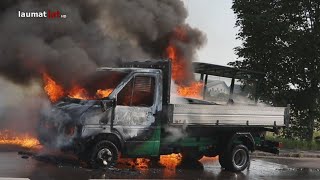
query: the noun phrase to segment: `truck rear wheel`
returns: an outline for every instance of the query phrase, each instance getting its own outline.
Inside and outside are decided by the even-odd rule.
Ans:
[[[234,145],[232,149],[228,150],[227,150],[220,155],[219,158],[220,165],[224,168],[229,171],[237,172],[242,171],[247,168],[250,164],[250,160],[248,148],[246,146],[242,145]]]
[[[106,168],[114,166],[116,164],[119,157],[119,153],[118,149],[115,145],[115,144],[109,141],[105,140],[97,143],[92,150],[89,164],[94,168]]]

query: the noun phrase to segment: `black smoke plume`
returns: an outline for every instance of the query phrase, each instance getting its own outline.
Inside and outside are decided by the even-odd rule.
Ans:
[[[57,0],[7,0],[2,0],[0,4],[0,75],[15,83],[23,85],[29,84],[34,79],[41,79],[41,73],[46,72],[62,85],[68,88],[72,82],[89,77],[99,66],[115,66],[119,60],[124,61],[154,59],[166,57],[166,49],[175,28],[182,27],[187,31],[190,41],[186,42],[174,40],[181,52],[185,54],[186,60],[191,62],[197,49],[204,43],[205,37],[200,31],[186,25],[187,11],[181,0]],[[59,10],[61,14],[67,15],[67,19],[25,18],[18,18],[18,11],[25,12],[39,12],[48,10],[55,11]]]

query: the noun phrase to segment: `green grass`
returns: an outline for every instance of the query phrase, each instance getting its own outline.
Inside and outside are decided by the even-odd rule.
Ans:
[[[308,142],[303,140],[287,139],[286,139],[282,137],[276,136],[271,133],[267,133],[266,138],[268,140],[272,140],[282,142],[283,145],[283,149],[289,149],[306,150],[320,150],[320,143],[314,142],[316,141]],[[319,136],[320,134],[320,132],[316,132],[314,137]]]

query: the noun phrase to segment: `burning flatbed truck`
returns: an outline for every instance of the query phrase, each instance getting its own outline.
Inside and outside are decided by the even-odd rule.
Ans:
[[[288,126],[289,120],[289,107],[272,107],[223,105],[201,100],[186,99],[187,104],[174,104],[170,103],[171,91],[171,61],[125,63],[121,68],[99,68],[97,73],[106,72],[123,74],[112,87],[112,91],[108,97],[96,100],[83,100],[71,98],[65,98],[54,105],[51,111],[45,114],[40,122],[39,135],[40,141],[46,145],[58,146],[62,149],[71,149],[81,159],[85,161],[94,168],[101,168],[115,165],[120,155],[122,157],[159,159],[160,155],[165,155],[175,153],[181,153],[183,159],[198,160],[205,156],[213,157],[219,155],[219,161],[222,167],[230,171],[242,171],[250,165],[249,151],[259,150],[278,154],[279,143],[266,140],[264,136],[266,131],[276,132],[281,128]],[[208,74],[204,73],[200,71],[202,80],[205,74],[207,80]],[[234,77],[232,86],[234,87]]]

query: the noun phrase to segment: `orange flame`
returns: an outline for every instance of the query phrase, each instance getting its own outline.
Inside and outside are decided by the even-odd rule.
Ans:
[[[172,63],[172,79],[179,82],[183,82],[185,79],[187,75],[187,73],[186,68],[187,68],[185,63],[183,57],[178,56],[178,50],[174,45],[170,45],[167,49],[167,53]]]
[[[104,89],[106,90],[99,89],[98,91],[97,89],[96,95],[98,98],[102,98],[107,97],[111,94],[113,90],[111,89]]]
[[[159,163],[167,168],[172,169],[173,169],[180,163],[182,159],[182,155],[180,154],[172,154],[168,155],[164,155],[160,156],[160,161]]]
[[[179,50],[174,43],[170,42],[169,45],[166,50],[167,55],[170,59],[172,63],[172,78],[178,85],[177,93],[181,96],[185,97],[200,98],[201,98],[201,94],[204,86],[202,82],[197,82],[193,81],[187,85],[182,85],[184,81],[188,78],[190,73],[186,63],[187,62],[185,58],[181,52]],[[188,41],[187,32],[181,27],[177,27],[173,33],[173,39],[178,40],[184,42]]]
[[[28,134],[18,134],[13,132],[9,130],[3,130],[5,131],[0,131],[0,145],[14,145],[19,146],[25,148],[36,148],[37,145],[40,145],[40,143],[37,139],[32,136]]]
[[[170,171],[175,170],[176,166],[181,162],[182,158],[181,154],[172,154],[168,155],[161,155],[160,158],[159,164],[163,166],[169,171]],[[150,159],[144,158],[137,158],[133,159],[127,158],[121,158],[119,161],[120,164],[124,164],[128,166],[128,165],[135,168],[135,169],[144,170],[149,168],[150,166]],[[167,172],[169,173],[171,172]]]
[[[120,165],[121,167],[121,164],[126,165],[123,167],[129,166],[136,169],[143,170],[147,169],[149,168],[149,164],[150,160],[145,158],[137,158],[133,159],[127,158],[122,158],[118,160],[118,162]]]
[[[160,159],[159,163],[163,166],[165,167],[164,170],[163,174],[165,178],[172,177],[176,174],[176,167],[181,163],[182,159],[182,155],[180,154],[171,154],[169,155],[164,155],[160,156]]]
[[[47,73],[43,73],[43,77],[44,85],[45,83],[44,89],[47,94],[49,98],[52,102],[56,102],[63,97],[66,96],[73,98],[82,99],[84,100],[89,99],[95,99],[107,97],[111,94],[113,90],[111,89],[98,89],[93,97],[89,95],[88,91],[84,88],[79,85],[75,84],[70,90],[66,90],[49,76]]]
[[[43,77],[44,85],[45,83],[44,89],[48,96],[51,101],[54,102],[58,101],[58,100],[65,95],[63,87],[56,83],[47,73],[43,73]]]
[[[179,86],[177,90],[179,95],[184,97],[188,97],[199,98],[197,99],[201,98],[201,93],[203,90],[203,83],[199,82],[193,82],[188,86]]]
[[[175,153],[167,155],[162,155],[160,156],[160,160],[158,163],[164,168],[163,171],[163,177],[167,178],[174,177],[176,174],[176,170],[178,166],[182,163],[182,155],[180,154],[173,154]],[[146,158],[140,158],[132,159],[124,158],[126,159],[121,158],[119,161],[120,168],[122,163],[123,167],[125,167],[129,166],[132,168],[140,170],[146,170],[151,167],[150,166],[150,160]],[[203,164],[208,164],[218,160],[218,156],[214,157],[207,157],[205,156],[199,161]]]
[[[68,92],[68,96],[73,98],[82,99],[87,99],[88,95],[87,96],[87,91],[83,88],[78,85],[76,85]]]

